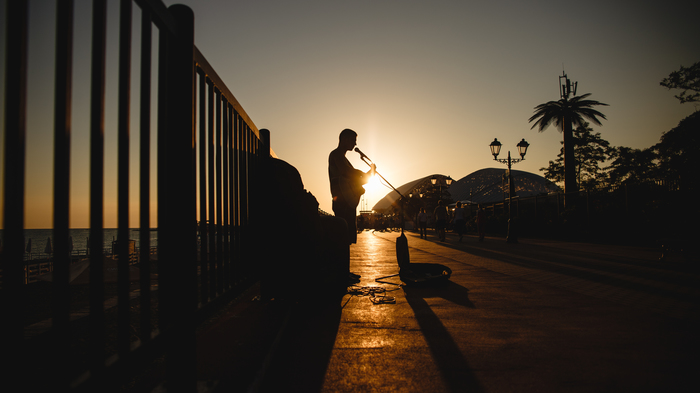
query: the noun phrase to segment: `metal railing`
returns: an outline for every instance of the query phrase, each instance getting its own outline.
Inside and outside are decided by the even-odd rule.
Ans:
[[[28,2],[8,0],[6,13],[4,145],[3,224],[3,245],[0,263],[3,319],[0,339],[6,386],[22,383],[23,389],[40,388],[104,391],[132,378],[142,366],[164,355],[166,368],[165,385],[184,391],[196,391],[195,334],[196,325],[226,300],[248,288],[257,278],[254,255],[246,246],[255,214],[253,182],[261,156],[274,155],[269,146],[269,133],[259,131],[194,43],[194,14],[182,4],[167,8],[158,0],[121,0],[119,4],[117,123],[117,258],[118,270],[116,315],[104,306],[107,288],[104,281],[105,143],[107,20],[106,0],[92,2],[90,75],[89,152],[71,151],[71,124],[74,14],[73,0],[56,1],[54,118],[53,276],[47,301],[51,301],[50,331],[38,337],[24,338],[33,287],[24,283],[25,196],[27,137]],[[88,317],[74,319],[75,290],[70,282],[72,271],[69,243],[71,157],[88,154],[89,158],[90,247]],[[138,133],[138,172],[139,244],[150,244],[151,212],[157,211],[158,246],[155,257],[148,246],[139,248],[139,282],[134,285],[129,268],[130,253],[128,240],[130,203],[130,134]],[[131,101],[138,97],[138,127],[132,127]],[[132,68],[138,68],[138,88],[132,93]],[[134,2],[141,16],[138,30],[133,25]],[[141,49],[138,62],[131,62],[133,48]],[[151,189],[155,182],[157,204],[153,207]],[[157,168],[155,180],[150,170],[154,164]],[[135,302],[132,297],[135,288],[140,294]],[[153,143],[158,157],[151,157]]]

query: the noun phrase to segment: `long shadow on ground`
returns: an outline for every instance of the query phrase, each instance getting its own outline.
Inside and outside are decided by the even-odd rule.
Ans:
[[[475,308],[474,304],[468,299],[468,289],[453,282],[449,281],[445,284],[434,287],[422,287],[416,288],[407,286],[403,287],[406,299],[413,311],[420,328],[430,348],[434,360],[451,392],[483,392],[484,388],[476,378],[468,361],[440,319],[431,308],[426,299],[430,298],[439,297],[464,307]]]
[[[257,392],[318,392],[322,390],[324,380],[338,331],[342,309],[339,302],[327,302],[297,305],[291,315],[280,338],[279,344],[275,350]]]

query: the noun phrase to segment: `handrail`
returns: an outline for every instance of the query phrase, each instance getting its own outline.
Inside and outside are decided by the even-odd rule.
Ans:
[[[170,33],[174,33],[176,30],[176,24],[171,14],[161,0],[135,0],[142,10],[146,10],[156,18],[151,18],[158,28],[162,30],[167,29]]]
[[[231,92],[199,49],[195,47],[195,62],[197,66],[201,68],[205,76],[211,80],[214,85],[219,89],[224,97],[233,107],[248,125],[258,138],[260,138],[260,131],[243,108],[239,102]],[[277,158],[276,154],[271,149],[270,152],[271,156]]]

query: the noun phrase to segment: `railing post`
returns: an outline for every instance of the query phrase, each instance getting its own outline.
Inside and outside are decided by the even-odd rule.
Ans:
[[[72,117],[73,25],[74,6],[72,1],[57,2],[56,17],[56,32],[54,110],[54,160],[53,175],[54,179],[53,206],[54,269],[52,273],[52,285],[51,300],[53,304],[52,325],[51,330],[53,335],[51,344],[53,353],[49,358],[53,360],[50,373],[54,386],[65,386],[70,381],[66,362],[62,361],[70,349],[70,298],[69,275],[70,261],[68,255],[70,194],[70,165]]]
[[[22,344],[23,340],[24,284],[23,258],[24,248],[24,206],[26,139],[26,111],[28,3],[19,1],[7,2],[5,36],[5,71],[4,146],[3,156],[4,162],[4,192],[3,220],[4,236],[0,261],[2,268],[2,289],[0,289],[0,312],[3,317],[0,329],[1,338],[0,355],[6,376],[17,375],[26,370],[23,366],[24,362],[17,359],[31,359]]]
[[[266,158],[270,157],[271,145],[270,135],[270,131],[267,129],[260,129],[259,131],[261,143],[261,151],[260,153],[261,157]]]
[[[176,24],[176,34],[166,34],[166,49],[158,63],[168,68],[159,93],[159,105],[168,105],[159,109],[159,116],[165,116],[159,123],[158,138],[159,149],[158,154],[158,205],[159,257],[162,323],[162,327],[166,340],[166,387],[168,391],[196,391],[196,353],[195,318],[197,307],[196,223],[194,103],[194,15],[191,9],[182,5],[174,5],[168,8]]]

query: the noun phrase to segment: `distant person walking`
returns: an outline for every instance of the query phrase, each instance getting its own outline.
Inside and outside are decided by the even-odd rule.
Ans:
[[[420,208],[420,211],[418,217],[418,222],[420,237],[423,238],[427,238],[427,226],[428,216],[425,210],[425,208]]]
[[[482,242],[484,241],[485,232],[486,220],[485,213],[482,207],[479,205],[477,212],[476,220],[477,222],[477,228],[479,237],[479,241]]]
[[[440,241],[445,241],[445,230],[447,222],[448,215],[447,210],[442,200],[438,200],[438,206],[434,210],[434,215],[436,223],[435,226]]]
[[[454,221],[456,232],[458,233],[460,243],[462,240],[465,232],[466,224],[466,218],[465,214],[466,214],[461,202],[458,201],[456,204],[456,207],[453,214],[454,216]]]

